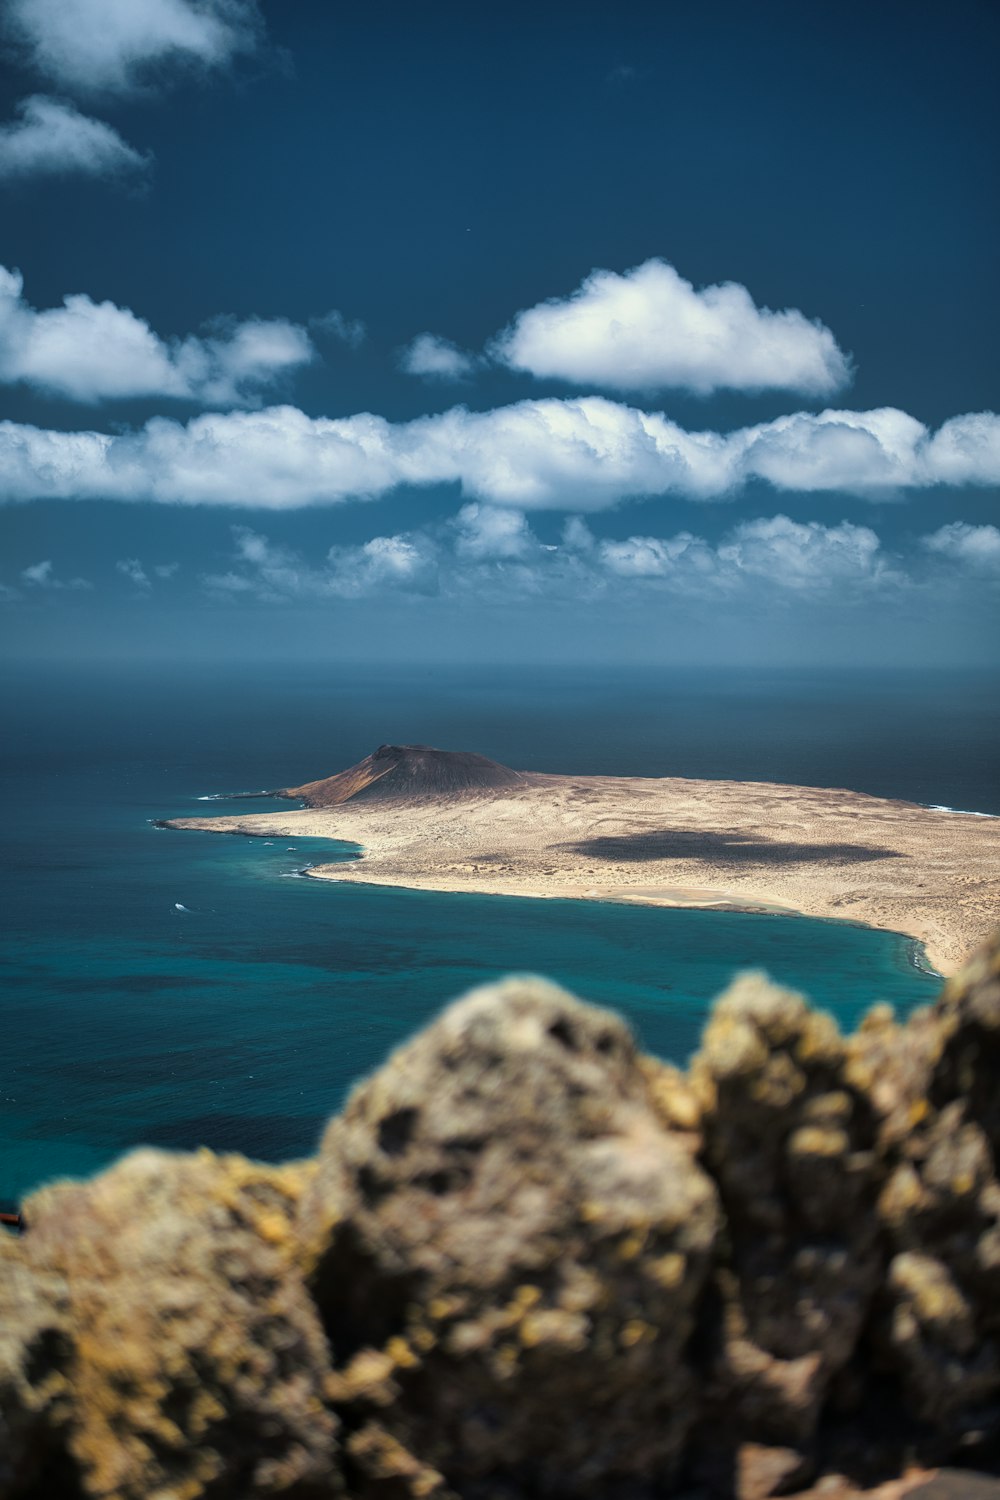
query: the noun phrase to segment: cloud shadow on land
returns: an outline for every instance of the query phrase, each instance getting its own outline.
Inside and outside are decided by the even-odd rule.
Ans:
[[[638,863],[655,860],[705,858],[736,864],[788,864],[815,861],[849,864],[881,859],[902,857],[897,851],[876,846],[836,843],[808,843],[774,840],[758,836],[749,836],[734,830],[712,831],[659,829],[618,835],[606,835],[554,846],[589,858]]]

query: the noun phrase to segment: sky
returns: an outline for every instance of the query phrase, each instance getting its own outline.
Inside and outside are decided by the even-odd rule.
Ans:
[[[997,248],[1000,12],[989,0],[783,3],[518,3],[347,6],[328,0],[3,0],[0,117],[0,611],[9,655],[24,660],[246,660],[884,666],[997,665],[1000,586]]]

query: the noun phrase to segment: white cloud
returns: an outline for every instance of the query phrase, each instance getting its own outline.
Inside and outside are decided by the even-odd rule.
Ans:
[[[433,380],[454,381],[467,378],[475,366],[475,359],[447,340],[429,333],[424,333],[417,336],[402,352],[400,359],[400,367],[405,373]]]
[[[151,588],[151,581],[140,560],[135,558],[117,560],[115,569],[139,589],[146,590]]]
[[[109,301],[97,303],[84,293],[65,296],[62,306],[38,311],[25,302],[21,274],[0,267],[0,382],[27,384],[39,390],[80,402],[160,396],[221,405],[252,403],[268,387],[314,358],[314,349],[303,328],[282,320],[217,320],[208,334],[165,342],[136,314]]]
[[[706,583],[729,589],[756,579],[785,591],[819,592],[849,584],[870,585],[901,581],[902,576],[884,554],[878,537],[871,529],[844,522],[830,527],[817,522],[799,523],[781,514],[737,524],[716,548],[687,530],[670,537],[633,536],[623,541],[583,539],[606,569],[620,577],[651,580],[662,579],[694,589]]]
[[[562,538],[563,546],[568,550],[585,554],[593,551],[596,545],[595,539],[590,529],[581,516],[571,516],[566,521],[563,528]]]
[[[79,577],[63,580],[56,575],[52,560],[46,559],[22,569],[21,578],[26,584],[39,589],[66,590],[77,591],[92,589],[92,584],[86,579]]]
[[[82,175],[96,177],[118,178],[144,171],[149,160],[130,146],[110,125],[82,114],[72,106],[37,94],[21,102],[17,108],[18,120],[0,127],[0,182],[43,176]]]
[[[515,510],[475,503],[471,503],[462,508],[455,520],[456,537],[455,548],[459,555],[477,559],[523,557],[536,545],[524,514]]]
[[[367,337],[367,326],[359,319],[350,319],[338,309],[332,309],[327,313],[310,320],[310,328],[319,333],[332,336],[347,344],[352,350],[360,347]]]
[[[322,566],[312,565],[258,533],[236,526],[233,566],[202,581],[216,596],[252,595],[269,602],[438,594],[481,601],[531,598],[635,600],[638,591],[664,592],[681,597],[748,599],[773,596],[817,601],[904,590],[911,582],[899,561],[886,555],[874,531],[845,522],[829,526],[797,523],[782,514],[739,523],[716,545],[686,530],[667,537],[633,536],[624,540],[596,539],[579,516],[569,521],[559,546],[541,543],[524,514],[468,505],[450,523],[420,531],[373,538],[359,547],[332,546]],[[469,537],[481,538],[483,543],[469,546]]]
[[[315,351],[304,328],[282,319],[262,320],[217,319],[214,324],[215,333],[207,337],[187,337],[172,349],[173,362],[191,397],[211,404],[230,405],[254,400],[260,391],[313,360]]]
[[[756,576],[792,589],[811,589],[843,582],[872,582],[885,580],[895,571],[882,554],[879,537],[869,528],[844,522],[834,526],[826,526],[814,521],[799,523],[782,514],[768,519],[762,518],[739,524],[717,550],[721,565],[746,576]]]
[[[679,388],[704,396],[722,388],[749,392],[783,388],[816,397],[827,396],[849,382],[850,365],[828,328],[794,309],[776,311],[757,307],[745,286],[730,282],[697,290],[669,264],[654,258],[626,273],[595,270],[569,298],[551,300],[517,314],[511,326],[495,340],[490,353],[502,363],[540,378],[558,378],[578,384],[596,384],[622,391]]]
[[[95,93],[124,93],[160,80],[171,70],[207,72],[225,65],[238,54],[252,51],[260,37],[259,14],[254,0],[8,0],[7,26],[25,50],[34,67],[70,90]]]
[[[140,591],[146,591],[153,588],[153,578],[166,582],[179,572],[179,563],[158,564],[148,568],[138,557],[118,559],[115,565],[117,571]]]
[[[944,423],[930,443],[931,462],[942,482],[957,485],[980,482],[975,476],[984,472],[1000,473],[1000,422],[994,413],[983,412],[956,417]]]
[[[386,590],[422,594],[435,593],[438,586],[438,547],[432,538],[415,533],[403,535],[378,536],[358,547],[332,547],[328,555],[329,575],[329,592],[345,597],[356,597]]]
[[[682,571],[688,571],[700,576],[712,575],[717,569],[717,560],[712,550],[704,540],[685,531],[670,538],[659,538],[646,536],[633,536],[623,541],[603,541],[597,545],[597,554],[601,562],[610,572],[621,577],[644,578],[668,577]]]
[[[403,486],[455,485],[468,500],[520,510],[559,509],[580,513],[612,508],[624,497],[676,495],[699,500],[728,499],[756,480],[796,494],[843,492],[875,499],[893,498],[909,489],[948,485],[990,485],[1000,483],[1000,417],[990,414],[954,418],[935,434],[899,410],[802,412],[725,434],[685,431],[659,413],[645,412],[596,397],[525,402],[491,411],[471,412],[461,407],[398,425],[368,413],[337,419],[309,416],[290,405],[249,412],[204,413],[183,424],[158,417],[131,433],[62,432],[0,422],[0,499],[95,498],[283,509],[377,497]]]
[[[975,525],[957,521],[945,525],[921,540],[925,548],[973,571],[1000,575],[1000,529],[992,525]]]
[[[252,593],[269,603],[292,599],[355,598],[384,591],[426,594],[437,591],[438,543],[431,537],[421,533],[375,537],[360,546],[331,546],[323,567],[310,566],[289,549],[274,544],[265,536],[245,527],[233,527],[236,567],[224,573],[206,575],[202,581],[212,594],[230,596]]]
[[[230,596],[251,592],[269,600],[299,596],[307,592],[308,571],[289,550],[274,545],[264,536],[246,527],[238,526],[233,528],[236,568],[221,574],[206,575],[202,580],[211,592]]]
[[[210,593],[223,596],[230,596],[253,593],[264,593],[252,578],[230,571],[225,573],[204,575],[202,581]]]

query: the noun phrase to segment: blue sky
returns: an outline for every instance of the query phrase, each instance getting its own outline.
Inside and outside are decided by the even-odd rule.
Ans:
[[[0,588],[10,650],[23,657],[228,657],[907,664],[995,661],[1000,570],[995,62],[1000,16],[990,4],[620,4],[342,7],[325,0],[260,5],[237,0],[6,0],[0,134]]]

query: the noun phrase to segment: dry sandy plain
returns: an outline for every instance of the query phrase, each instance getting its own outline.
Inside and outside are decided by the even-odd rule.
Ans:
[[[932,811],[916,805],[845,791],[762,783],[525,774],[520,785],[487,795],[406,803],[353,798],[336,806],[265,814],[171,820],[172,827],[280,838],[327,837],[355,842],[364,850],[360,860],[310,869],[315,878],[435,890],[641,902],[655,905],[786,911],[858,922],[912,936],[924,945],[930,963],[942,974],[950,974],[1000,920],[1000,819]]]

